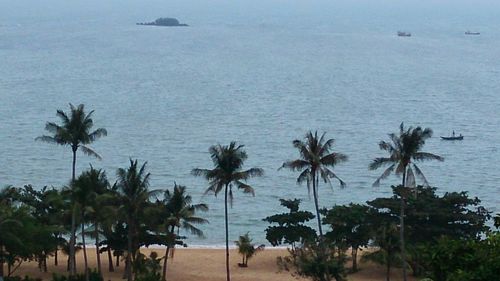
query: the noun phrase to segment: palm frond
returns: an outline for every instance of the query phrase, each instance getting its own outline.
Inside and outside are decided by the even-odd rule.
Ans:
[[[80,147],[83,153],[89,156],[92,156],[98,159],[98,160],[102,160],[102,157],[98,154],[92,149],[89,147],[84,145],[80,145]]]
[[[298,159],[296,160],[284,162],[282,166],[278,169],[286,168],[289,169],[293,171],[302,171],[302,170],[307,168],[310,167],[310,162],[300,159]]]
[[[107,130],[103,128],[99,128],[93,132],[89,134],[89,138],[91,142],[92,142],[104,136],[107,136]]]
[[[433,160],[444,161],[444,158],[442,157],[441,156],[426,152],[418,152],[413,155],[413,159],[414,159],[418,161]]]
[[[386,178],[392,173],[394,169],[396,164],[393,164],[387,168],[382,174],[382,175],[378,177],[376,181],[371,185],[374,187],[378,187],[380,185],[380,181]]]
[[[381,157],[377,158],[375,158],[369,166],[369,170],[375,170],[381,167],[393,164],[394,162],[395,161],[391,158]]]
[[[426,178],[422,171],[420,169],[416,164],[413,164],[413,168],[415,169],[415,173],[418,178],[422,181],[424,186],[427,187],[431,186],[429,184],[429,183]]]
[[[255,196],[255,192],[253,188],[253,187],[240,181],[236,181],[235,183],[239,189],[243,190],[244,193],[249,193],[253,195],[251,196]]]
[[[413,170],[409,165],[407,168],[406,178],[405,187],[412,187],[412,188],[416,186],[415,176],[413,172]]]

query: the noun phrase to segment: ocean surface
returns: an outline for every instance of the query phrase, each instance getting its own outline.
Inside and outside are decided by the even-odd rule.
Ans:
[[[230,241],[249,231],[255,242],[264,242],[265,217],[286,210],[279,205],[279,198],[301,198],[305,209],[313,211],[313,201],[308,195],[306,186],[298,186],[295,181],[298,174],[278,169],[284,161],[299,157],[291,143],[293,139],[302,138],[308,130],[317,130],[336,140],[334,149],[349,156],[349,161],[334,168],[348,186],[341,190],[337,184],[320,186],[320,205],[325,207],[352,202],[363,203],[378,197],[391,195],[390,185],[400,183],[399,177],[390,177],[377,188],[370,186],[383,171],[368,171],[368,165],[373,158],[386,155],[377,146],[404,121],[406,125],[431,127],[435,136],[426,143],[425,150],[445,157],[445,162],[427,162],[419,164],[429,181],[441,193],[465,190],[481,199],[484,206],[494,212],[500,212],[500,150],[500,3],[496,1],[368,1],[130,1],[62,1],[10,1],[0,0],[0,186],[32,184],[36,187],[66,185],[71,175],[71,153],[69,148],[33,141],[44,132],[45,121],[57,121],[56,109],[68,110],[68,103],[83,104],[94,111],[95,126],[106,128],[110,134],[91,145],[103,157],[102,161],[78,154],[78,172],[92,166],[105,169],[111,182],[116,179],[116,168],[127,167],[129,158],[148,162],[152,189],[172,188],[174,182],[187,186],[195,201],[207,203],[211,210],[205,215],[211,224],[201,226],[207,238],[188,238],[189,245],[219,246],[224,243],[223,196],[203,195],[207,183],[189,174],[192,168],[212,168],[208,146],[235,140],[244,145],[249,157],[245,167],[262,167],[266,176],[250,180],[256,191],[255,198],[236,191],[234,205],[230,212]],[[151,21],[159,17],[175,17],[191,26],[179,28],[136,26],[136,22]],[[450,135],[452,130],[465,136],[462,142],[442,142],[438,137]],[[397,30],[410,31],[414,36],[407,38],[396,37]],[[480,36],[464,36],[466,30],[482,32]]]

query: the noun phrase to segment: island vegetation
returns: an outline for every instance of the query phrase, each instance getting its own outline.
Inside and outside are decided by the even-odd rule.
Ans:
[[[187,24],[181,23],[175,18],[159,18],[152,22],[137,23],[137,25],[159,26],[169,26],[173,27],[178,26],[188,26]]]
[[[378,184],[392,173],[402,177],[402,184],[392,185],[392,195],[360,204],[337,205],[325,207],[319,204],[318,188],[321,181],[328,184],[331,179],[338,179],[342,188],[345,184],[334,171],[335,166],[347,160],[347,156],[333,150],[334,140],[312,131],[291,143],[299,153],[299,158],[283,162],[282,167],[298,172],[297,183],[306,185],[313,194],[314,210],[300,210],[300,199],[282,198],[279,203],[288,210],[262,219],[270,224],[265,231],[268,242],[273,246],[288,246],[288,254],[279,258],[277,264],[283,271],[312,280],[348,280],[350,273],[362,270],[366,261],[384,265],[388,281],[394,268],[401,269],[403,281],[411,274],[414,278],[438,281],[484,281],[497,280],[500,275],[500,214],[494,216],[482,206],[479,198],[471,198],[465,190],[440,194],[429,183],[417,163],[427,160],[444,160],[439,155],[422,151],[426,140],[432,136],[431,128],[405,127],[402,123],[398,133],[389,134],[390,142],[381,141],[378,146],[390,155],[374,159],[369,166],[371,170],[386,166],[386,170],[374,183]],[[185,186],[174,184],[171,189],[159,190],[151,187],[147,163],[132,159],[111,176],[105,171],[91,166],[77,175],[75,166],[78,151],[100,159],[100,155],[87,146],[108,133],[103,127],[94,130],[93,111],[86,113],[84,105],[74,106],[70,104],[70,112],[56,111],[61,123],[48,122],[45,129],[50,133],[35,139],[71,148],[72,158],[71,174],[65,187],[8,186],[0,190],[0,278],[9,281],[34,281],[33,276],[19,277],[25,275],[19,270],[24,262],[36,261],[40,271],[48,271],[47,261],[51,256],[56,266],[61,262],[60,257],[66,258],[63,262],[67,275],[53,275],[53,281],[103,281],[104,272],[121,271],[124,279],[139,281],[164,281],[168,279],[168,262],[176,247],[187,246],[186,239],[179,230],[183,229],[190,235],[203,236],[202,226],[209,222],[202,215],[210,207],[203,203],[193,204]],[[244,163],[248,156],[242,144],[232,142],[227,145],[217,144],[209,148],[213,168],[191,170],[193,176],[203,176],[207,181],[207,192],[215,195],[224,191],[224,209],[226,241],[226,281],[232,279],[229,264],[229,214],[235,189],[254,195],[255,191],[246,181],[264,174],[261,168],[244,169]],[[248,261],[262,246],[256,247],[249,236],[243,234],[236,243],[243,258],[242,266],[248,266]],[[147,256],[140,250],[151,245],[164,246],[164,254],[160,255],[154,252]],[[97,263],[94,269],[89,265],[87,256],[96,254]],[[76,252],[83,253],[83,261],[76,261]],[[91,243],[95,244],[94,254],[87,247]],[[100,260],[100,254],[107,254],[107,261]]]

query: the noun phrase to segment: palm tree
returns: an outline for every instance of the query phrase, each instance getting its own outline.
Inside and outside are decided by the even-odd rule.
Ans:
[[[422,129],[420,126],[415,128],[411,127],[405,130],[403,122],[401,123],[399,135],[393,133],[389,134],[391,142],[381,141],[379,144],[380,149],[389,152],[389,157],[383,157],[375,158],[369,166],[369,170],[374,170],[385,166],[389,166],[373,184],[373,186],[378,186],[381,180],[385,179],[392,173],[398,175],[402,175],[402,187],[415,187],[415,175],[422,180],[425,186],[429,185],[427,180],[419,167],[414,163],[420,161],[433,160],[444,161],[443,157],[430,153],[420,151],[424,145],[426,140],[432,137],[432,130],[429,128]],[[404,225],[405,205],[405,196],[401,193],[400,222],[400,230],[401,256],[403,264],[403,280],[407,281],[405,253]]]
[[[239,240],[235,241],[236,246],[238,247],[238,251],[242,256],[242,263],[237,263],[241,267],[248,267],[248,260],[254,256],[257,252],[264,250],[265,246],[266,245],[262,244],[256,247],[252,242],[253,239],[251,239],[248,232],[244,235],[239,236]]]
[[[323,234],[319,210],[318,195],[318,188],[320,178],[326,183],[330,183],[330,179],[335,178],[340,182],[341,187],[345,187],[345,183],[331,170],[338,164],[347,161],[347,156],[341,153],[331,152],[332,147],[334,143],[334,139],[329,139],[325,141],[326,132],[319,136],[317,131],[313,134],[310,130],[306,135],[304,140],[293,140],[293,146],[299,151],[300,157],[299,159],[288,161],[283,164],[281,168],[287,168],[291,170],[301,172],[297,179],[297,183],[300,184],[306,181],[309,192],[312,187],[320,237],[323,237]]]
[[[229,256],[229,240],[228,217],[228,200],[232,204],[233,195],[232,188],[234,186],[246,193],[254,194],[254,189],[249,185],[245,183],[249,178],[263,175],[263,170],[259,168],[253,168],[246,170],[242,170],[244,162],[247,158],[247,154],[243,149],[244,145],[237,145],[236,142],[231,142],[228,146],[218,145],[210,146],[209,151],[214,167],[213,169],[193,169],[192,174],[196,176],[202,176],[208,181],[209,185],[205,193],[213,192],[216,196],[223,188],[225,197],[225,227],[226,249],[226,280],[230,281]]]
[[[84,224],[85,220],[92,222],[94,226],[93,235],[95,239],[96,253],[98,272],[101,276],[102,275],[99,244],[99,236],[100,222],[106,219],[106,213],[111,214],[109,206],[107,206],[106,201],[110,199],[110,185],[105,172],[100,169],[94,169],[91,164],[89,171],[88,170],[81,174],[75,182],[76,190],[75,189],[76,197],[80,206],[82,215],[82,238],[85,239]],[[86,248],[84,244],[84,256],[86,256]]]
[[[60,125],[53,122],[47,122],[45,128],[52,135],[44,135],[36,138],[35,140],[66,146],[70,146],[72,151],[73,158],[72,165],[72,181],[75,181],[76,159],[76,153],[80,147],[85,154],[101,159],[99,155],[87,145],[102,137],[107,135],[106,129],[101,128],[91,131],[93,124],[92,115],[94,111],[90,111],[87,115],[85,112],[83,103],[76,107],[74,107],[70,102],[70,115],[61,110],[57,110],[57,115],[61,120],[62,124]],[[70,261],[70,274],[74,275],[76,273],[75,254],[75,236],[76,226],[75,224],[76,214],[72,214],[71,232],[69,250],[70,248],[70,253],[69,257]]]
[[[0,280],[3,280],[4,274],[4,264],[6,260],[5,256],[4,248],[10,243],[11,244],[22,245],[23,243],[15,234],[15,229],[23,226],[22,221],[16,218],[15,209],[14,205],[12,201],[12,195],[17,192],[14,188],[7,187],[0,190]]]
[[[132,259],[134,259],[138,249],[137,242],[136,242],[139,229],[139,219],[141,215],[149,202],[149,198],[157,191],[149,191],[149,185],[150,173],[146,173],[146,166],[147,162],[140,167],[138,165],[138,161],[130,159],[130,165],[127,169],[119,168],[117,172],[118,179],[116,184],[117,186],[117,191],[120,196],[120,204],[121,212],[124,216],[128,231],[127,240],[126,274],[128,281],[132,281]]]
[[[168,215],[165,219],[165,226],[168,232],[168,239],[163,268],[162,280],[166,280],[167,264],[170,250],[175,247],[177,236],[174,231],[181,228],[187,230],[192,234],[201,237],[203,236],[203,232],[193,224],[204,224],[209,222],[207,220],[196,216],[196,211],[208,211],[208,206],[205,204],[197,204],[191,205],[192,197],[186,194],[186,187],[174,184],[174,189],[171,193],[169,189],[164,192],[163,205],[165,208],[165,213]]]

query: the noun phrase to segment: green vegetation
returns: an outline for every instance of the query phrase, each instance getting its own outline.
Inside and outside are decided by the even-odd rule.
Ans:
[[[492,218],[491,213],[481,206],[479,198],[470,198],[467,192],[452,192],[440,194],[430,186],[422,171],[415,163],[426,160],[443,160],[441,156],[421,151],[425,142],[432,134],[431,128],[406,128],[401,124],[399,134],[389,134],[390,142],[381,141],[378,146],[389,153],[388,157],[377,158],[368,166],[371,170],[388,167],[373,184],[377,185],[392,173],[402,176],[402,185],[392,186],[392,195],[386,198],[376,198],[364,204],[335,205],[328,208],[320,208],[318,189],[320,181],[328,184],[334,178],[345,185],[332,170],[336,165],[347,160],[345,155],[331,151],[334,141],[312,132],[307,133],[304,140],[293,140],[293,145],[299,152],[299,159],[285,162],[282,167],[299,173],[296,183],[306,183],[313,196],[316,213],[300,210],[300,200],[279,200],[288,211],[263,218],[270,224],[266,229],[266,238],[272,246],[289,245],[289,255],[278,260],[279,266],[295,275],[321,281],[346,279],[346,263],[351,258],[350,272],[361,270],[358,265],[358,252],[366,246],[371,248],[361,257],[361,261],[371,261],[385,266],[388,281],[393,267],[402,267],[405,281],[407,268],[415,276],[440,281],[488,281],[500,277],[500,213]],[[70,104],[70,114],[58,110],[57,115],[61,120],[61,126],[48,121],[46,128],[50,135],[38,137],[39,140],[70,147],[73,155],[71,180],[65,187],[6,187],[0,190],[0,277],[14,281],[39,281],[27,277],[23,278],[15,276],[23,262],[36,260],[40,271],[47,272],[47,258],[53,256],[55,265],[59,263],[58,255],[61,251],[69,256],[66,262],[68,275],[53,275],[53,281],[103,281],[103,271],[99,253],[107,253],[109,272],[121,267],[120,261],[125,259],[124,278],[130,281],[167,281],[168,259],[176,246],[187,246],[180,230],[187,235],[203,236],[202,226],[209,222],[199,215],[209,209],[205,203],[193,204],[185,186],[174,184],[173,189],[162,191],[151,189],[147,164],[130,159],[127,167],[117,169],[113,185],[104,170],[89,168],[76,175],[76,152],[80,149],[86,154],[100,158],[88,145],[108,133],[102,128],[93,131],[92,111],[86,115],[83,104],[76,107]],[[243,169],[247,155],[242,146],[232,142],[228,146],[216,145],[209,148],[213,169],[192,169],[192,174],[208,180],[207,193],[218,194],[224,190],[225,235],[226,241],[226,279],[230,281],[229,260],[229,223],[228,208],[233,203],[233,187],[254,195],[254,189],[247,182],[250,178],[263,175],[263,170],[257,168]],[[247,233],[235,242],[243,258],[241,266],[248,266],[248,260],[264,246],[256,247]],[[94,242],[97,258],[97,269],[90,269],[87,263],[88,251],[86,246],[89,239]],[[138,249],[151,245],[162,245],[166,247],[163,257],[154,252],[147,258]],[[83,252],[83,272],[77,275],[75,254],[80,248]],[[309,226],[314,219],[318,220],[318,232]],[[81,235],[82,244],[76,244],[76,235]],[[416,186],[417,177],[424,184]]]
[[[411,187],[415,186],[415,175],[421,179],[427,187],[429,185],[423,173],[415,163],[416,162],[428,160],[436,160],[443,161],[443,157],[430,153],[421,151],[427,139],[431,137],[433,132],[430,128],[423,129],[419,127],[414,128],[410,127],[405,130],[403,122],[401,123],[399,135],[393,133],[389,134],[391,142],[381,141],[379,144],[380,149],[388,152],[390,157],[382,157],[374,159],[369,166],[369,170],[374,170],[384,166],[389,166],[379,178],[374,182],[373,186],[378,186],[381,180],[386,178],[393,172],[397,175],[402,175],[402,187],[410,186]],[[405,213],[405,201],[411,193],[406,194],[400,194],[400,236],[400,241],[401,245],[400,252],[401,258],[403,262],[402,266],[403,270],[403,280],[407,281],[406,265],[404,264],[406,252],[405,245],[405,227],[404,223]]]
[[[249,235],[249,233],[244,234],[246,235],[239,236],[239,240],[234,242],[238,248],[238,252],[242,255],[242,263],[237,263],[241,267],[248,267],[248,260],[254,256],[257,252],[264,250],[265,246],[266,245],[262,244],[256,247],[255,244],[252,244],[252,240]]]

